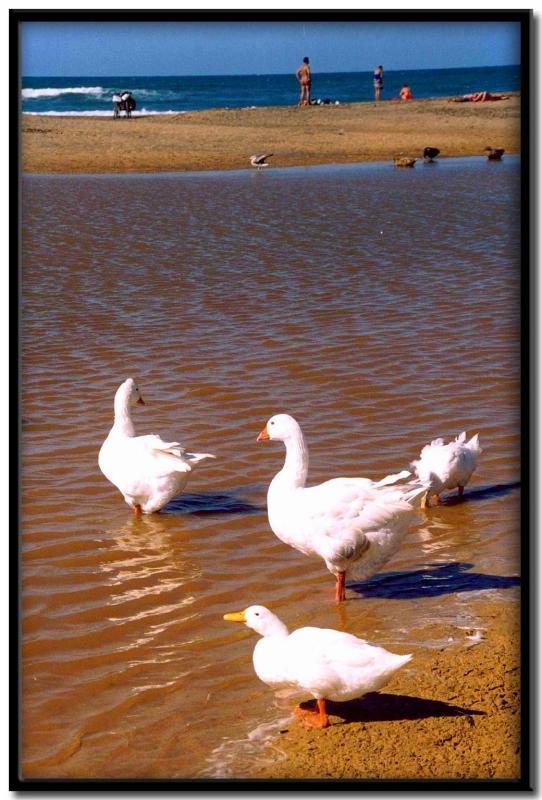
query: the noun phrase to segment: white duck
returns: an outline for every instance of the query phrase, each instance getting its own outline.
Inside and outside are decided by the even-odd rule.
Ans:
[[[131,416],[132,406],[144,403],[137,385],[130,377],[119,386],[114,398],[114,423],[100,450],[98,459],[99,467],[108,480],[119,489],[127,504],[133,508],[135,514],[157,512],[182,491],[194,467],[204,460],[215,459],[214,455],[188,452],[177,442],[165,442],[155,434],[136,436]]]
[[[228,613],[224,615],[224,620],[242,622],[264,637],[257,642],[253,654],[254,671],[263,682],[277,689],[292,688],[310,693],[316,700],[316,708],[308,710],[297,707],[294,713],[305,718],[305,722],[312,727],[323,728],[329,725],[326,709],[326,700],[339,701],[351,700],[382,688],[397,670],[411,659],[412,655],[397,655],[347,633],[315,627],[304,627],[289,633],[288,628],[279,618],[264,606],[254,605],[241,612]]]
[[[288,414],[277,414],[270,419],[256,440],[279,440],[285,442],[286,456],[283,468],[273,479],[268,490],[267,501],[269,524],[279,539],[306,554],[321,556],[336,579],[336,603],[345,599],[345,582],[347,573],[361,580],[370,577],[397,551],[410,525],[414,521],[421,496],[427,489],[416,482],[395,487],[397,481],[411,474],[407,471],[388,476],[377,483],[365,478],[336,478],[312,487],[305,487],[308,470],[308,451],[302,431],[296,420]]]
[[[463,432],[445,446],[443,438],[437,438],[421,450],[420,459],[412,462],[411,466],[415,471],[421,481],[429,486],[423,501],[424,506],[429,504],[430,498],[434,496],[437,505],[440,501],[440,495],[443,490],[458,488],[459,496],[463,495],[464,488],[470,479],[477,465],[478,458],[482,451],[477,433],[467,442],[466,432]]]

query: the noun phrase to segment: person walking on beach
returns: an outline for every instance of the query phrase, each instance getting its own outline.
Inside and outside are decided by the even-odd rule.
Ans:
[[[373,74],[373,82],[375,93],[375,101],[381,101],[381,94],[383,86],[383,68],[380,64],[375,70]]]
[[[296,73],[297,80],[300,84],[300,97],[299,106],[310,105],[311,104],[311,73],[309,63],[309,58],[305,56],[302,64],[298,69]]]

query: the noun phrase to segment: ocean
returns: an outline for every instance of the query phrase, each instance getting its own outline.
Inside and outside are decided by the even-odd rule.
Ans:
[[[113,109],[112,95],[124,90],[132,91],[137,104],[136,114],[169,114],[214,108],[233,108],[292,105],[298,101],[298,84],[293,73],[284,75],[181,76],[99,77],[88,76],[60,77],[22,77],[22,113],[57,115],[110,115]],[[383,101],[397,96],[402,85],[407,83],[411,88],[416,99],[459,95],[474,91],[509,92],[520,90],[521,66],[509,66],[444,69],[384,71]],[[313,98],[342,103],[370,101],[374,96],[372,72],[313,73]]]

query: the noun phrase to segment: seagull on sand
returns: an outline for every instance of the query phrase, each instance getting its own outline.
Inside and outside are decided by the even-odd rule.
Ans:
[[[258,169],[269,166],[266,160],[274,155],[270,152],[269,154],[255,155],[250,156],[250,162],[252,166]]]

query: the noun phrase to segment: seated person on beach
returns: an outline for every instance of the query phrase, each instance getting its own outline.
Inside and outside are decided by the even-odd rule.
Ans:
[[[299,105],[310,105],[311,103],[310,95],[311,87],[311,75],[308,57],[304,57],[302,65],[298,69],[296,73],[297,80],[300,84],[300,96]]]
[[[453,98],[448,101],[450,102],[478,102],[495,101],[508,99],[509,96],[492,94],[486,90],[478,92],[467,94],[459,98]]]
[[[413,96],[409,86],[405,84],[402,88],[400,92],[400,96],[401,100],[412,100]]]
[[[128,91],[121,91],[123,92],[113,94],[114,112],[114,117],[119,117],[121,111],[125,111],[126,116],[131,116],[131,112],[136,109],[136,102],[132,95],[132,93]]]

